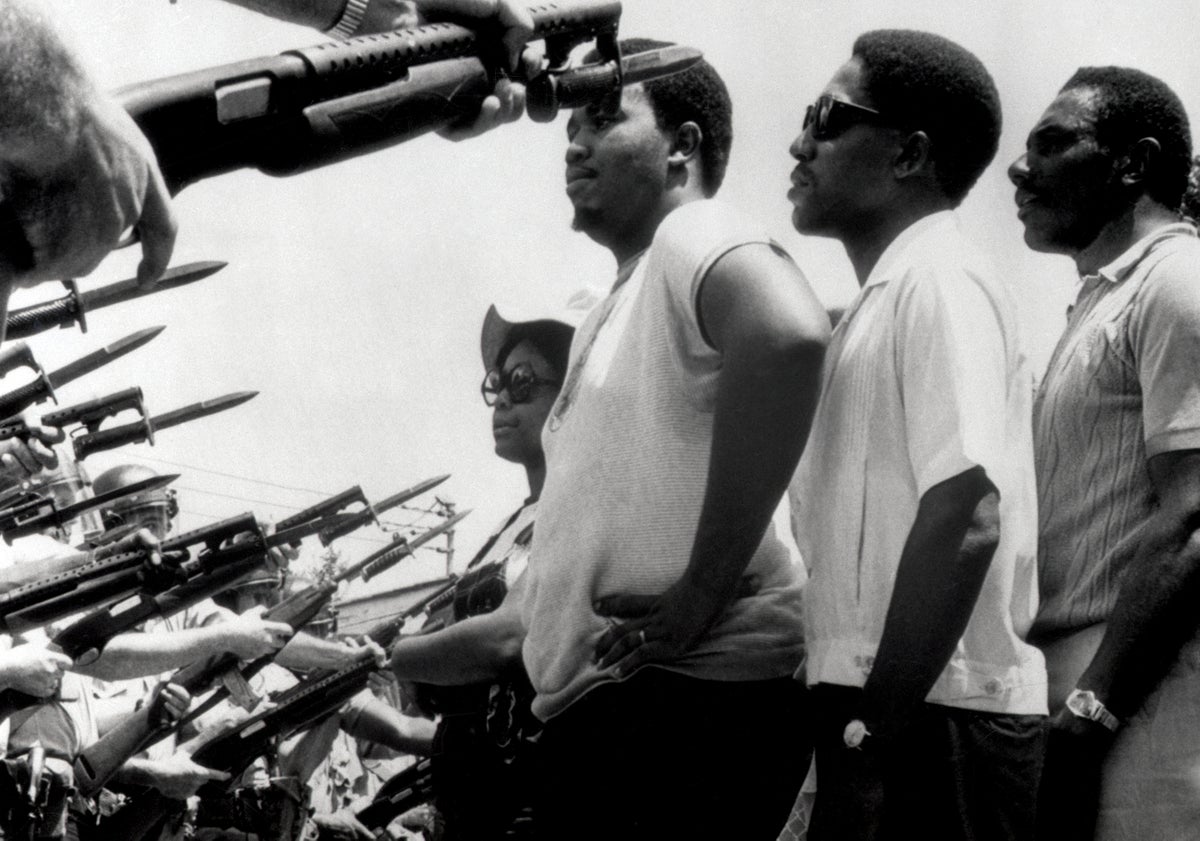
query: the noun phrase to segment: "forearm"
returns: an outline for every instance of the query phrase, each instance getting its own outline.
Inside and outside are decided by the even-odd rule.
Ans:
[[[357,709],[356,714],[346,721],[344,728],[351,736],[390,748],[403,753],[426,755],[431,754],[434,733],[436,726],[432,720],[418,717],[406,716],[388,704],[376,698],[372,698]]]
[[[880,724],[901,722],[922,703],[946,665],[967,626],[999,540],[999,496],[981,468],[973,469],[933,487],[923,496],[901,557],[880,643],[865,688],[865,715]]]
[[[326,640],[302,632],[296,634],[280,651],[276,658],[277,663],[286,668],[303,671],[318,669],[333,669],[338,670],[353,665],[361,656],[361,652],[340,642]]]
[[[1169,536],[1163,535],[1131,562],[1125,572],[1118,598],[1108,622],[1102,642],[1091,662],[1078,681],[1078,688],[1092,690],[1120,720],[1126,719],[1137,711],[1177,658],[1181,647],[1196,635],[1198,625],[1195,605],[1200,594],[1200,532],[1183,532],[1171,527]]]
[[[72,147],[79,129],[82,104],[97,93],[70,51],[42,13],[29,0],[8,0],[0,5],[0,66],[4,79],[0,89],[0,162],[20,170],[37,164],[40,157],[55,159]]]
[[[391,662],[392,669],[400,680],[440,685],[460,685],[495,680],[520,662],[520,654],[525,632],[516,609],[507,610],[502,606],[499,610],[480,616],[470,617],[435,633],[401,638],[394,646]]]
[[[106,680],[121,680],[167,672],[201,659],[226,653],[229,649],[228,624],[215,623],[207,626],[176,631],[149,633],[134,632],[117,635],[107,644],[99,658],[87,666],[73,667],[73,671]]]

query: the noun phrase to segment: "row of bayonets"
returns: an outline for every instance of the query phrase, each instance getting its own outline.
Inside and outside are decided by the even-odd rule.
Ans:
[[[154,444],[156,432],[238,406],[256,396],[257,392],[245,391],[205,400],[150,417],[140,388],[134,387],[43,414],[37,423],[70,432],[76,461],[82,461],[91,454],[145,441]],[[17,414],[49,400],[58,403],[58,389],[149,343],[165,329],[162,325],[138,331],[47,373],[23,341],[12,342],[0,350],[0,378],[20,368],[30,368],[35,378],[0,397],[0,441],[28,434],[28,423]],[[160,280],[147,286],[132,278],[80,293],[74,281],[67,282],[67,296],[8,312],[6,338],[19,339],[56,327],[68,327],[77,323],[85,333],[87,312],[201,280],[225,268],[226,262],[207,261],[178,266],[166,272]],[[62,526],[85,511],[111,501],[108,497],[95,498],[64,506],[46,495],[18,488],[0,498],[0,531],[6,541],[50,527]],[[138,420],[101,429],[102,424],[124,412],[136,412]],[[116,490],[111,496],[121,496],[150,488]],[[104,535],[102,542],[122,535]],[[166,482],[150,480],[155,487]]]

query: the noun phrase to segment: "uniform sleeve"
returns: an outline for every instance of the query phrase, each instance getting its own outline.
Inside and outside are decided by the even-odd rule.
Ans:
[[[1001,471],[1006,450],[1005,429],[1007,383],[1006,344],[1002,323],[996,309],[980,282],[966,273],[927,272],[908,276],[897,303],[896,367],[899,373],[911,465],[921,497],[932,487],[979,465],[995,480]]]
[[[1196,249],[1188,249],[1165,258],[1153,269],[1133,314],[1130,334],[1143,396],[1143,422],[1147,456],[1175,451],[1200,448],[1200,269],[1196,262]]]

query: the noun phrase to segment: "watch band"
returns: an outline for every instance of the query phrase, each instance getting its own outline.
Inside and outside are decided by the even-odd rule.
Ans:
[[[1066,701],[1066,705],[1070,712],[1076,716],[1094,721],[1112,732],[1116,732],[1121,726],[1121,721],[1107,709],[1103,702],[1098,699],[1092,691],[1075,689],[1069,695]]]
[[[330,36],[343,39],[352,37],[361,25],[370,0],[347,0],[340,16],[335,24],[324,33]]]

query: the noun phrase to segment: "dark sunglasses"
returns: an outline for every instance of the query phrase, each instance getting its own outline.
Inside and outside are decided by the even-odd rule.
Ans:
[[[560,381],[538,378],[530,364],[523,361],[507,371],[492,370],[487,373],[481,385],[481,391],[485,404],[489,406],[494,405],[501,391],[507,390],[512,403],[517,404],[528,402],[532,397],[533,390],[537,385],[561,386]]]
[[[881,118],[881,112],[874,109],[837,99],[828,94],[822,94],[813,105],[807,107],[803,123],[802,130],[810,130],[814,140],[827,140],[838,136],[855,124]]]

